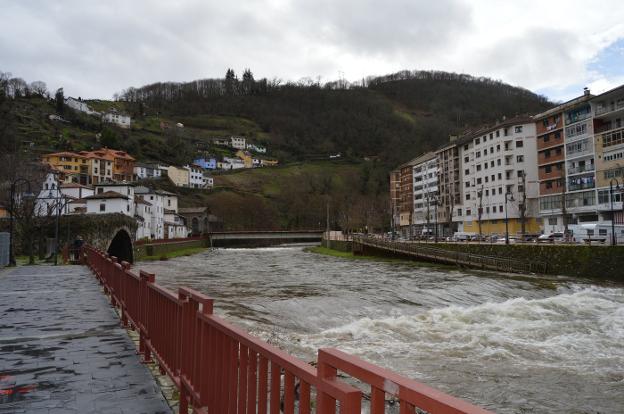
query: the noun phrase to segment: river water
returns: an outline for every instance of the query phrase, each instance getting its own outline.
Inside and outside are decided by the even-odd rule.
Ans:
[[[624,413],[624,286],[569,278],[520,277],[403,262],[384,262],[342,259],[310,253],[300,247],[246,249],[214,249],[192,256],[162,262],[138,263],[139,268],[156,273],[157,282],[168,287],[189,286],[215,298],[215,312],[234,323],[308,361],[314,360],[318,347],[336,347],[499,413]]]

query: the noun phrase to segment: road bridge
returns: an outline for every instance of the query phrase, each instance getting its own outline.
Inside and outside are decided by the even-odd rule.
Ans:
[[[212,232],[207,235],[209,246],[216,247],[243,246],[250,246],[257,247],[289,243],[320,242],[323,234],[322,230],[286,230],[282,231],[240,231],[218,232]]]

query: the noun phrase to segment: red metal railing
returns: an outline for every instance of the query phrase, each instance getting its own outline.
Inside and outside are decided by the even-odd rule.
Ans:
[[[190,404],[195,412],[206,414],[291,414],[298,413],[337,414],[360,414],[365,393],[358,388],[338,378],[338,370],[355,379],[353,383],[370,391],[370,414],[383,414],[386,408],[386,395],[398,399],[401,414],[415,413],[417,408],[432,414],[486,414],[488,411],[335,349],[320,349],[318,356],[318,369],[250,335],[213,314],[213,300],[189,288],[179,288],[177,295],[155,283],[155,275],[141,271],[138,276],[132,272],[128,263],[117,263],[117,259],[89,246],[83,248],[83,260],[91,268],[110,297],[111,304],[120,310],[122,324],[138,330],[140,335],[139,350],[145,361],[156,359],[161,370],[173,380],[180,392],[180,414],[186,414]]]

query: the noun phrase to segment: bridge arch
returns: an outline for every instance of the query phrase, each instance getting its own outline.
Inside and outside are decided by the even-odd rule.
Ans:
[[[109,255],[114,256],[118,258],[119,262],[124,261],[129,263],[133,263],[133,246],[131,234],[128,230],[124,228],[120,228],[113,234],[115,234],[108,245],[107,252]]]

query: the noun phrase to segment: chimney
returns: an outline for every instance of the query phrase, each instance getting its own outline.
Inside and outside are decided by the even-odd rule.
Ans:
[[[588,96],[590,95],[590,91],[588,87],[584,87],[583,92],[584,92],[584,96]]]

